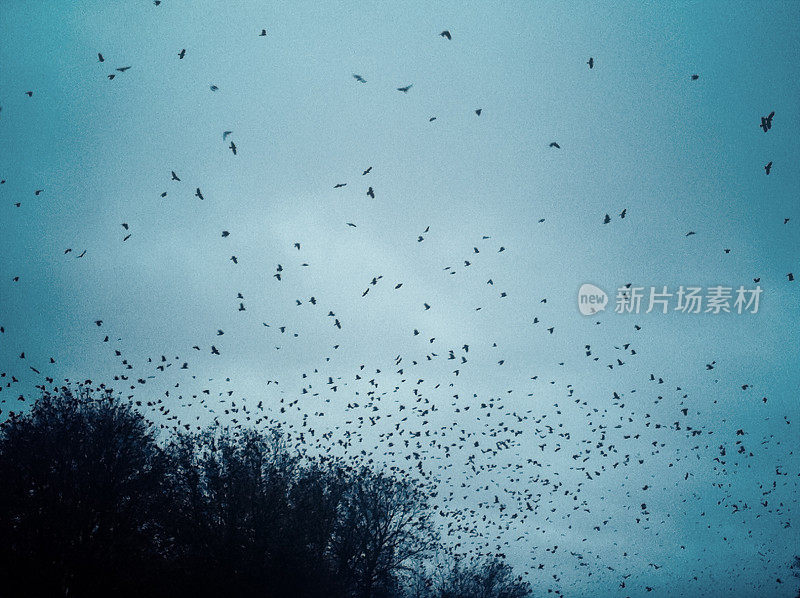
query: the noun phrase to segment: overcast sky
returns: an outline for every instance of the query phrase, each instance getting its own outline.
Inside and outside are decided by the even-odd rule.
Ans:
[[[439,430],[438,443],[457,443],[451,458],[427,444],[423,466],[441,479],[441,494],[505,527],[499,545],[540,594],[551,588],[572,595],[681,595],[730,596],[793,595],[788,565],[798,548],[798,330],[800,269],[799,3],[709,2],[651,3],[275,2],[202,0],[39,2],[5,0],[0,11],[0,307],[0,371],[20,380],[1,392],[3,418],[48,377],[104,381],[125,396],[152,402],[170,391],[169,408],[187,422],[207,423],[233,401],[252,405],[262,400],[271,416],[295,426],[353,436],[376,460],[409,465],[399,441],[388,457],[385,435],[407,414],[404,431]],[[691,314],[671,313],[614,314],[618,286],[763,288],[756,313]],[[577,291],[592,282],[611,297],[607,311],[588,318],[578,312]],[[535,515],[509,520],[525,493],[543,493]],[[490,454],[458,440],[469,432],[486,447],[512,437],[511,447]],[[766,135],[758,125],[772,110],[776,114]],[[496,494],[510,507],[501,513],[490,504]],[[163,354],[171,368],[155,370]]]

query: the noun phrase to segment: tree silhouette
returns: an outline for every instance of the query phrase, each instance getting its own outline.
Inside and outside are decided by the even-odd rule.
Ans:
[[[0,596],[192,596],[196,598],[224,595],[267,598],[450,598],[522,598],[526,585],[514,580],[509,567],[499,559],[464,569],[459,562],[437,584],[426,575],[428,556],[444,552],[432,525],[425,487],[403,472],[381,473],[361,463],[358,458],[314,457],[289,447],[278,426],[264,433],[244,428],[225,429],[218,426],[197,434],[177,433],[158,444],[154,426],[129,404],[103,390],[80,386],[45,393],[27,413],[13,415],[0,426]]]
[[[159,516],[163,498],[161,491],[165,462],[150,426],[126,404],[115,401],[108,393],[94,399],[86,388],[65,389],[55,395],[45,394],[26,415],[18,415],[3,423],[0,454],[0,572],[10,595],[82,596],[111,592],[117,595],[135,595],[139,585],[137,569],[151,565],[162,539]]]

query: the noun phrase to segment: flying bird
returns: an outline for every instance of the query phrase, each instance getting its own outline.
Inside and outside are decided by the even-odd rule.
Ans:
[[[770,174],[773,162],[771,161],[764,166],[764,167],[766,174],[767,175],[769,175]]]
[[[195,196],[202,200],[204,199],[203,195],[199,187],[197,188],[196,189]]]
[[[104,63],[104,58],[101,52],[97,54],[98,58],[98,61],[102,63],[103,61]]]
[[[773,110],[767,117],[761,117],[761,122],[760,127],[765,133],[771,129],[773,117],[774,117],[775,113]]]
[[[594,64],[594,60],[591,56],[587,62],[587,63],[590,69],[593,69]]]
[[[475,114],[479,116],[481,115],[482,109],[480,108],[475,110]]]
[[[183,59],[185,57],[186,51],[187,50],[183,49],[179,52],[178,57],[179,55],[179,59]]]
[[[237,151],[235,143],[232,141],[231,141],[229,146],[233,154],[233,155],[237,155]]]
[[[551,147],[555,148],[560,149],[560,145],[556,142],[551,142],[549,145],[549,147]]]
[[[366,83],[367,81],[362,76],[357,74],[352,74],[353,78],[358,82],[362,83]]]
[[[373,199],[375,198],[375,195],[372,187],[369,187],[366,194]]]
[[[413,85],[414,84],[410,84],[404,87],[399,87],[398,86],[397,91],[400,91],[404,93],[407,93],[409,90]]]
[[[453,39],[452,38],[451,33],[450,34],[449,30],[443,30],[439,35],[449,40]]]

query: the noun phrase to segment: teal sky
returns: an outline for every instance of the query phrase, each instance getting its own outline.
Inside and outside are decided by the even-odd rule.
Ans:
[[[344,437],[386,465],[416,466],[415,450],[427,472],[439,479],[443,510],[466,509],[456,520],[473,530],[451,541],[503,552],[541,595],[551,589],[569,596],[779,596],[797,593],[787,566],[798,551],[798,390],[800,383],[798,288],[800,273],[800,80],[800,4],[748,2],[380,2],[134,1],[128,2],[3,0],[0,10],[0,271],[0,357],[2,418],[50,378],[93,379],[144,402],[160,400],[185,423],[230,422],[229,402],[263,409],[324,449]],[[756,277],[763,291],[758,314],[579,314],[576,295],[581,283],[592,282],[613,296],[620,285],[754,287]],[[766,135],[757,125],[773,110],[773,127]]]

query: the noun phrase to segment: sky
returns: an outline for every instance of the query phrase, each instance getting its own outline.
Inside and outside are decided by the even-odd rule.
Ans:
[[[447,510],[462,508],[473,532],[460,540],[503,552],[540,594],[552,589],[568,596],[789,596],[797,592],[787,565],[798,552],[798,389],[800,385],[798,288],[800,273],[800,150],[799,4],[746,2],[396,2],[133,1],[124,3],[3,0],[0,9],[0,284],[0,407],[4,418],[50,378],[102,382],[142,402],[164,399],[172,414],[196,425],[227,420],[226,405],[264,403],[268,414],[296,430],[331,431],[330,444],[346,437],[380,464],[417,464],[439,479]],[[761,287],[758,313],[642,313],[613,313],[618,287]],[[607,310],[587,318],[578,312],[578,288],[592,282],[610,296]],[[391,433],[427,431],[420,461],[386,438]],[[758,125],[773,110],[772,128],[765,134]],[[541,493],[534,513],[523,508]]]

